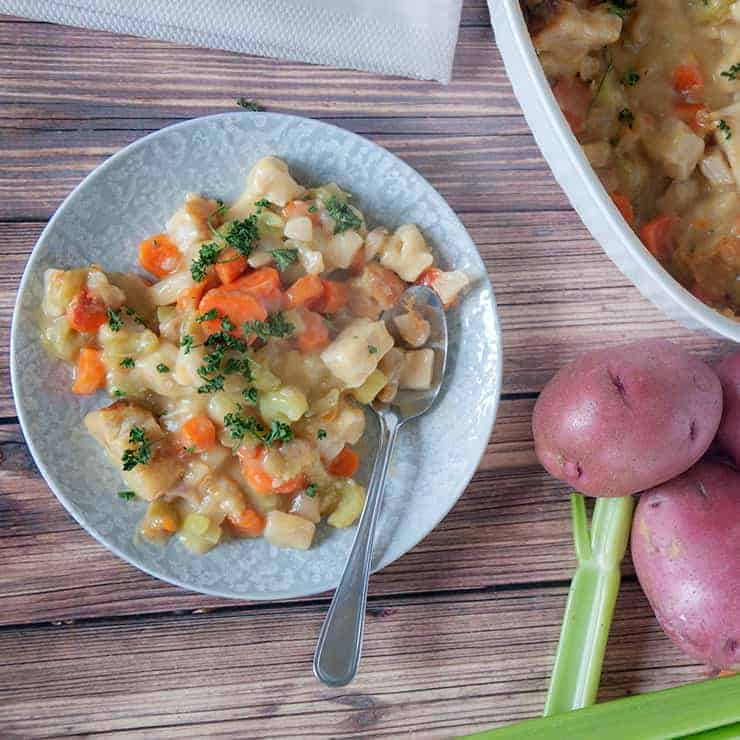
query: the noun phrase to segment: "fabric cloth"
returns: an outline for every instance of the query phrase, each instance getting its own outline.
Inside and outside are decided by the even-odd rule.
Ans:
[[[0,0],[0,13],[63,24],[155,38],[186,44],[305,62],[449,82],[460,19],[462,0]]]

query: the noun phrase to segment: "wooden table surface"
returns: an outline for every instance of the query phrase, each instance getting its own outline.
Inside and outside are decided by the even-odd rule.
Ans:
[[[554,370],[582,350],[647,336],[668,337],[709,358],[721,351],[721,344],[680,327],[653,308],[607,258],[582,225],[539,154],[511,90],[494,43],[484,0],[465,3],[451,86],[283,62],[0,17],[0,348],[0,736],[21,737],[75,734],[135,737],[208,736],[260,737],[374,735],[450,736],[531,717],[541,712],[573,564],[567,490],[538,467],[532,448],[530,414],[538,392]],[[183,119],[235,109],[235,98],[243,95],[260,101],[267,109],[324,119],[375,140],[421,172],[457,211],[480,249],[494,286],[504,330],[504,393],[496,426],[478,473],[446,520],[415,549],[372,579],[364,655],[358,679],[345,690],[322,688],[311,675],[311,656],[330,594],[295,602],[254,604],[197,595],[157,581],[114,557],[69,518],[36,471],[16,421],[8,374],[8,337],[14,298],[25,261],[44,224],[73,186],[115,151],[151,131]],[[636,581],[628,563],[606,657],[600,700],[677,685],[706,676],[706,671],[678,653],[659,630]]]

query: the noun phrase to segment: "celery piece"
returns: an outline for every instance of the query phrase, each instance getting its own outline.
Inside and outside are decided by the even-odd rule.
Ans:
[[[594,703],[598,689],[603,659],[621,578],[620,563],[624,556],[630,532],[634,502],[631,496],[615,498],[599,498],[595,504],[590,537],[584,499],[580,494],[572,494],[571,500],[574,541],[578,565],[572,580],[549,690],[544,711],[545,716],[581,708]]]
[[[740,675],[732,677],[718,678],[660,691],[612,701],[571,712],[526,721],[498,729],[486,731],[468,737],[478,740],[561,740],[568,738],[597,738],[601,740],[624,740],[627,736],[633,740],[665,740],[688,736],[702,738],[715,738],[736,737],[737,724],[740,720]]]

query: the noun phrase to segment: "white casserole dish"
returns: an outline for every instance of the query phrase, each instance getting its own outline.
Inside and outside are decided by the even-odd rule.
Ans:
[[[652,256],[622,218],[591,167],[555,100],[531,42],[518,0],[488,0],[495,37],[514,91],[537,143],[558,182],[588,229],[619,269],[632,281],[642,294],[667,315],[691,329],[740,342],[740,323],[721,315],[698,300],[669,275]]]

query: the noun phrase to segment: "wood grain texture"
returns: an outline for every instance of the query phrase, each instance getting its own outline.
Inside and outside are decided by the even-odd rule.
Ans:
[[[0,17],[0,234],[4,267],[0,274],[0,564],[0,736],[33,737],[103,733],[120,737],[448,736],[529,717],[541,711],[573,562],[566,489],[539,468],[532,447],[530,416],[536,394],[556,369],[582,351],[639,337],[666,336],[709,359],[723,352],[722,344],[682,329],[646,302],[591,239],[542,160],[510,88],[490,30],[485,0],[465,0],[451,86],[297,64]],[[310,657],[328,596],[270,605],[221,600],[187,592],[149,578],[111,555],[69,517],[38,475],[14,417],[8,374],[9,329],[15,293],[25,262],[46,221],[73,187],[108,156],[144,134],[185,118],[231,110],[240,94],[257,100],[269,110],[321,118],[371,138],[417,168],[457,210],[480,250],[496,292],[504,333],[504,396],[495,429],[477,475],[445,521],[418,546],[372,579],[366,650],[358,682],[343,692],[320,688],[310,673]],[[683,658],[660,632],[627,564],[602,683],[601,700],[702,679],[706,671]]]
[[[193,737],[283,737],[392,736],[445,737],[537,715],[542,705],[565,601],[564,588],[463,595],[373,599],[369,609],[362,671],[351,688],[340,690],[318,688],[310,672],[310,660],[325,607],[315,604],[240,609],[218,614],[152,617],[26,628],[0,633],[0,651],[7,657],[0,679],[0,703],[5,731],[22,737],[98,733],[126,738]],[[601,695],[602,700],[704,678],[704,669],[684,663],[646,611],[643,595],[633,583],[624,585],[606,660]],[[38,702],[40,687],[49,692],[46,701]]]

